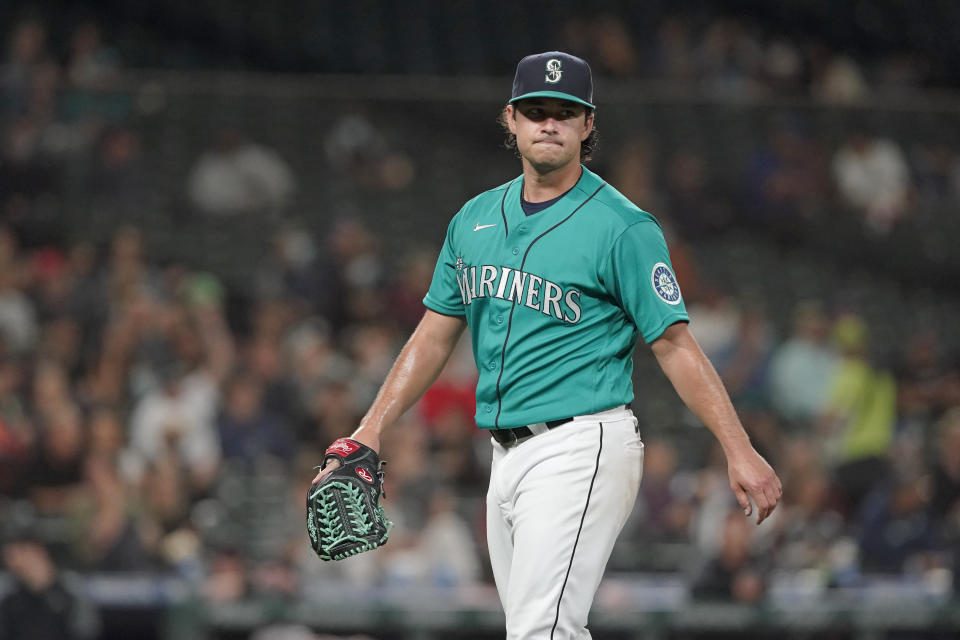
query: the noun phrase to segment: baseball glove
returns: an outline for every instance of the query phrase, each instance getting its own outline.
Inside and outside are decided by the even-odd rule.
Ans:
[[[306,511],[307,528],[313,550],[323,561],[338,560],[377,548],[386,542],[393,523],[387,518],[379,501],[383,494],[383,463],[374,450],[357,441],[341,437],[327,448],[321,468],[325,468],[329,461],[338,460],[341,465],[311,486],[307,494]]]

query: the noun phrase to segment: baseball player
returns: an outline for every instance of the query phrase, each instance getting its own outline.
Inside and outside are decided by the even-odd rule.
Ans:
[[[527,56],[517,65],[512,94],[500,117],[522,159],[522,175],[469,201],[451,220],[424,304],[428,308],[352,438],[378,451],[381,431],[402,416],[436,379],[465,327],[469,330],[478,371],[476,425],[490,432],[493,458],[487,501],[488,546],[496,585],[506,616],[507,638],[525,640],[591,638],[586,626],[589,610],[616,538],[636,501],[644,451],[633,411],[632,353],[639,337],[649,346],[682,400],[713,432],[726,452],[731,486],[746,516],[756,507],[758,524],[774,510],[781,496],[781,483],[767,462],[754,450],[716,373],[688,329],[688,318],[659,223],[580,163],[590,155],[595,114],[591,68],[584,60],[559,51]]]

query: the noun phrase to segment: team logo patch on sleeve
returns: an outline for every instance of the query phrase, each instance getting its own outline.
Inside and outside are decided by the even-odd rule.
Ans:
[[[676,305],[680,303],[681,299],[681,294],[679,286],[675,277],[671,270],[666,264],[661,262],[656,264],[653,268],[651,276],[653,288],[660,299],[671,305]]]

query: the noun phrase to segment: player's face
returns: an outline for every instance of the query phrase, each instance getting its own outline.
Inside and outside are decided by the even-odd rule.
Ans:
[[[581,142],[587,139],[593,127],[593,114],[587,117],[585,107],[577,103],[555,98],[530,98],[508,106],[507,120],[510,131],[516,135],[518,149],[522,157],[541,173],[555,170],[574,162],[579,162]]]

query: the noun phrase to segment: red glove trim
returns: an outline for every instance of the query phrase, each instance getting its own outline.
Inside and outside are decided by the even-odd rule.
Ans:
[[[341,458],[345,458],[356,451],[361,447],[360,443],[354,440],[347,438],[340,438],[333,442],[327,449],[324,457],[332,455],[337,456]]]

